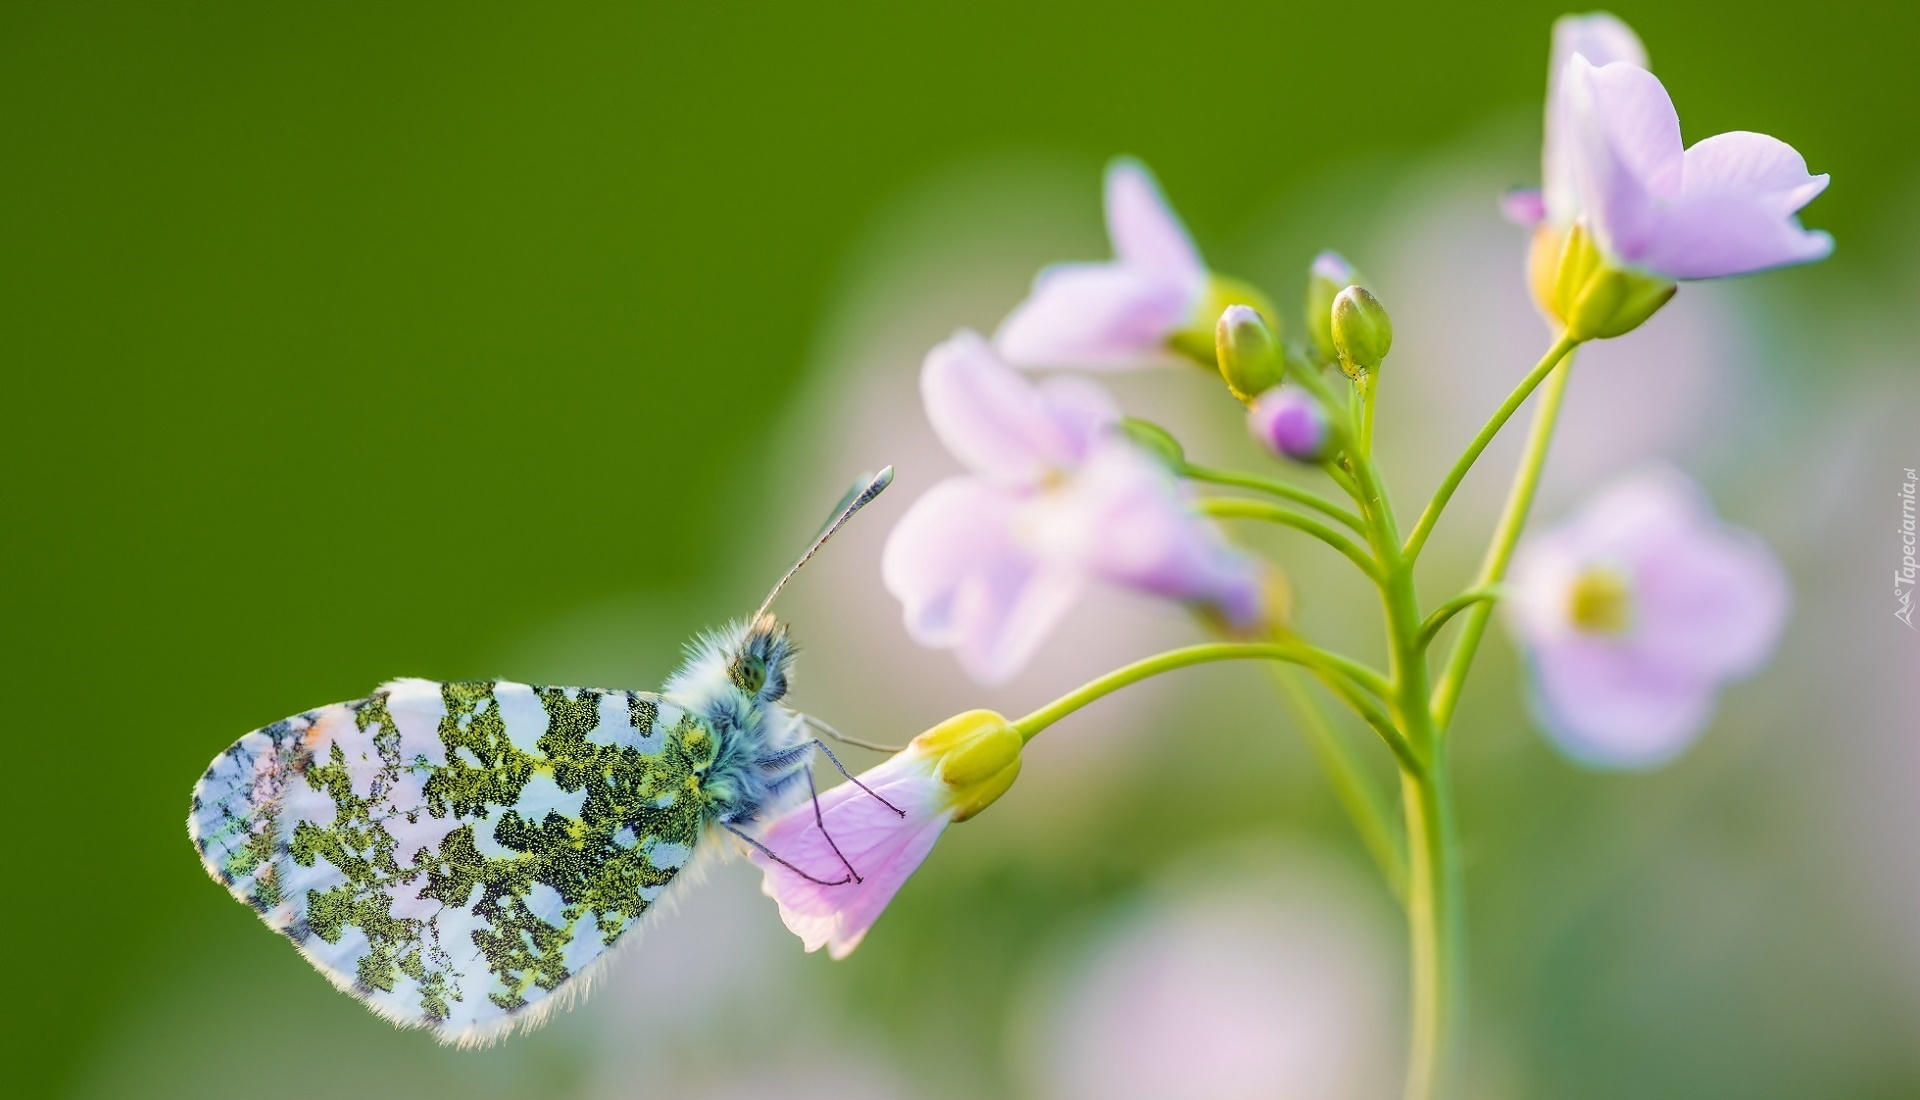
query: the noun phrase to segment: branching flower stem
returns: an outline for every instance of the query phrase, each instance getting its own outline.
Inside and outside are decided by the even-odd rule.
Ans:
[[[1569,356],[1579,342],[1564,335],[1519,383],[1481,429],[1442,481],[1406,540],[1404,555],[1410,560],[1417,558],[1448,502],[1480,455],[1534,390]]]
[[[1335,415],[1336,458],[1323,469],[1355,502],[1357,514],[1303,489],[1251,475],[1188,466],[1183,472],[1193,480],[1259,491],[1283,501],[1216,497],[1200,500],[1198,510],[1215,517],[1256,519],[1299,529],[1340,551],[1379,587],[1389,642],[1388,674],[1281,633],[1268,642],[1223,641],[1173,650],[1135,662],[1090,682],[1013,723],[1027,740],[1069,713],[1121,688],[1175,668],[1219,660],[1257,659],[1305,668],[1362,717],[1393,753],[1399,767],[1404,841],[1396,837],[1386,799],[1291,668],[1275,667],[1275,676],[1334,785],[1335,792],[1408,917],[1412,980],[1407,1100],[1432,1100],[1448,1091],[1463,996],[1463,907],[1444,734],[1535,494],[1578,341],[1562,337],[1517,385],[1453,465],[1404,542],[1372,450],[1375,375],[1363,373],[1341,395],[1312,367],[1289,374]],[[1414,585],[1415,562],[1453,494],[1486,447],[1537,388],[1542,397],[1503,512],[1474,585],[1423,616]],[[1439,678],[1431,675],[1427,653],[1443,626],[1457,616],[1465,623]],[[1364,547],[1333,524],[1365,537]],[[1332,523],[1291,506],[1315,511]]]
[[[1366,533],[1363,520],[1345,508],[1313,492],[1278,480],[1231,471],[1188,465],[1181,468],[1181,474],[1190,480],[1259,491],[1305,506],[1336,520],[1354,532],[1362,535]]]
[[[1117,690],[1173,669],[1222,660],[1257,659],[1292,663],[1313,670],[1381,734],[1391,751],[1407,766],[1416,766],[1416,758],[1385,711],[1347,675],[1346,668],[1361,668],[1356,662],[1301,643],[1256,643],[1222,642],[1202,644],[1171,650],[1137,661],[1094,679],[1012,723],[1028,741],[1061,718]]]
[[[1482,589],[1499,583],[1504,577],[1535,495],[1571,372],[1571,361],[1565,369],[1552,374],[1543,392],[1505,504],[1473,588]],[[1491,615],[1492,603],[1481,602],[1466,610],[1458,638],[1437,681],[1430,704],[1430,714],[1434,728],[1442,733],[1448,728],[1473,659]],[[1563,338],[1555,349],[1567,343]]]
[[[1420,640],[1422,648],[1428,648],[1442,627],[1458,613],[1484,601],[1496,601],[1503,595],[1500,585],[1489,585],[1466,591],[1442,603],[1427,617],[1422,627]]]
[[[1197,509],[1204,514],[1220,518],[1251,518],[1295,528],[1312,535],[1345,555],[1368,577],[1377,581],[1380,575],[1379,566],[1366,550],[1326,524],[1302,513],[1269,502],[1239,498],[1209,497],[1196,502]]]

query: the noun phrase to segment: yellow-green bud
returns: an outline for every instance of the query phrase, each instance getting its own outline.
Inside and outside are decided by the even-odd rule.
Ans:
[[[1234,304],[1253,307],[1273,326],[1277,315],[1263,293],[1251,285],[1229,277],[1210,273],[1206,291],[1189,316],[1186,326],[1169,337],[1169,346],[1177,353],[1210,370],[1217,369],[1216,325],[1223,311]]]
[[[1250,404],[1262,393],[1278,385],[1284,372],[1284,359],[1271,330],[1257,310],[1247,305],[1231,305],[1221,313],[1215,329],[1216,354],[1220,372],[1230,391],[1244,404]]]
[[[1371,292],[1358,285],[1347,287],[1336,296],[1331,311],[1332,338],[1342,369],[1351,376],[1377,369],[1389,352],[1392,341],[1392,324],[1386,309]]]
[[[1671,299],[1678,287],[1672,280],[1611,266],[1585,228],[1577,224],[1569,234],[1561,252],[1553,288],[1552,310],[1566,327],[1567,335],[1579,341],[1621,336],[1642,324]]]
[[[1184,449],[1177,439],[1160,426],[1136,418],[1126,417],[1119,424],[1120,430],[1135,444],[1155,457],[1170,469],[1177,473],[1185,468]]]
[[[937,758],[936,775],[952,792],[957,809],[953,821],[964,821],[995,801],[1012,785],[1020,769],[1024,737],[1002,716],[989,710],[973,710],[954,716],[914,738],[908,749]]]
[[[1310,339],[1322,362],[1333,362],[1337,357],[1331,325],[1333,303],[1340,291],[1349,286],[1365,286],[1368,280],[1339,253],[1329,250],[1318,254],[1311,265],[1306,295],[1306,314]]]

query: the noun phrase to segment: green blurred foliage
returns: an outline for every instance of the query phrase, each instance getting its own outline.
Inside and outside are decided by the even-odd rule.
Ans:
[[[719,611],[740,603],[718,566],[762,500],[752,479],[849,246],[887,200],[948,163],[1004,149],[1141,155],[1159,172],[1204,241],[1228,236],[1291,186],[1340,163],[1443,146],[1498,113],[1537,109],[1553,4],[854,3],[831,5],[57,4],[16,1],[0,9],[0,335],[9,382],[0,434],[7,490],[0,548],[9,714],[6,825],[17,867],[4,905],[10,995],[1,1034],[13,1095],[59,1092],[129,991],[205,940],[233,937],[250,960],[280,950],[201,876],[180,828],[189,784],[233,735],[305,705],[355,696],[396,672],[447,678],[509,673],[480,663],[553,614],[610,591],[690,591]],[[1785,135],[1837,183],[1808,216],[1841,238],[1838,261],[1797,277],[1808,291],[1866,280],[1902,258],[1875,223],[1915,178],[1910,134],[1920,7],[1883,0],[1829,10],[1718,1],[1623,4],[1686,113],[1687,136],[1751,127]],[[982,898],[1072,889],[1009,869]],[[1570,1051],[1593,1021],[1552,1020]]]

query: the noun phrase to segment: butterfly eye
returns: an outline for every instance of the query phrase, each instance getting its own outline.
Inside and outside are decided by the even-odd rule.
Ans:
[[[757,693],[765,683],[767,671],[765,660],[757,655],[749,654],[742,654],[734,660],[729,670],[731,680],[741,690],[750,694]]]

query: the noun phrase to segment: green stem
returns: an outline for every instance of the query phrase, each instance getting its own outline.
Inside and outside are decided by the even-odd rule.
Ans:
[[[1338,665],[1349,662],[1312,646],[1274,643],[1208,643],[1167,651],[1114,670],[1083,685],[1012,723],[1028,741],[1059,719],[1115,691],[1161,673],[1188,666],[1222,660],[1259,659],[1287,662],[1310,668],[1368,720],[1402,761],[1410,764],[1414,761],[1408,745],[1378,706],[1344,676]]]
[[[1571,372],[1571,362],[1566,369],[1553,373],[1544,389],[1504,508],[1472,588],[1482,588],[1500,583],[1504,576],[1535,495]],[[1492,604],[1481,602],[1466,611],[1458,638],[1433,691],[1430,711],[1434,728],[1443,733],[1449,725],[1477,648],[1491,615]]]
[[[1409,559],[1417,558],[1433,528],[1459,485],[1480,455],[1534,390],[1577,346],[1578,340],[1563,335],[1515,388],[1487,422],[1452,467],[1431,499],[1408,537],[1403,553]]]
[[[1360,424],[1359,430],[1361,451],[1371,455],[1373,447],[1377,377],[1374,371],[1365,371],[1357,381],[1361,399]]]
[[[1221,518],[1246,518],[1262,520],[1298,529],[1314,536],[1348,557],[1369,577],[1377,580],[1380,574],[1379,567],[1373,558],[1360,546],[1328,525],[1314,518],[1281,506],[1262,501],[1221,497],[1208,497],[1196,502],[1196,508],[1203,514]]]
[[[1295,713],[1302,731],[1329,777],[1336,795],[1397,901],[1406,904],[1408,873],[1406,855],[1392,819],[1390,804],[1345,735],[1333,725],[1298,674],[1287,666],[1275,665],[1270,672]]]
[[[1429,647],[1441,628],[1456,614],[1479,602],[1498,600],[1503,594],[1503,589],[1498,584],[1466,591],[1441,604],[1427,618],[1421,627],[1420,644],[1423,649]]]
[[[1392,654],[1393,718],[1417,756],[1415,765],[1402,760],[1401,779],[1408,873],[1406,905],[1412,974],[1408,1065],[1406,1100],[1429,1100],[1443,1094],[1451,1069],[1464,974],[1461,967],[1462,913],[1445,756],[1429,709],[1430,682],[1412,559],[1403,554],[1391,505],[1372,455],[1364,449],[1349,454],[1381,573],[1379,581]]]
[[[1450,790],[1443,761],[1439,760],[1425,775],[1402,774],[1402,792],[1409,860],[1407,909],[1410,933],[1411,1009],[1408,1075],[1404,1095],[1407,1100],[1426,1100],[1445,1095],[1453,1061],[1453,1046],[1459,1030],[1464,972],[1462,894],[1456,863]]]
[[[1362,520],[1347,509],[1310,491],[1273,479],[1235,472],[1188,465],[1181,469],[1182,475],[1192,480],[1259,491],[1291,501],[1325,514],[1357,533],[1365,533]]]

